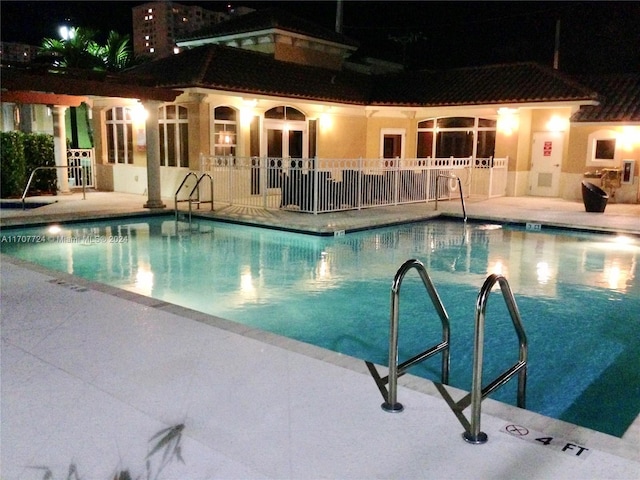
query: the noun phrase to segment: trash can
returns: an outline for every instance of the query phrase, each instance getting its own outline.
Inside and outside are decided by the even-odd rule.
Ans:
[[[604,212],[606,206],[608,201],[608,194],[598,186],[592,183],[586,181],[582,181],[582,196],[584,205],[587,212]]]

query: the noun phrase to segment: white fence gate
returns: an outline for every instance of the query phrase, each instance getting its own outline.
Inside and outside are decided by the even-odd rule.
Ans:
[[[94,149],[67,149],[67,165],[70,167],[68,171],[69,187],[73,188],[82,186],[82,175],[83,167],[86,175],[85,182],[85,187],[95,187],[95,158]]]

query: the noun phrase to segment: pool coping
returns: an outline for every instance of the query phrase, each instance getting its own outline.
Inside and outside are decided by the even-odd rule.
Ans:
[[[0,263],[5,262],[51,277],[60,282],[82,287],[176,315],[293,352],[371,377],[363,360],[248,326],[219,317],[146,296],[63,272],[52,270],[31,262],[0,253]],[[640,432],[640,415],[632,424],[621,438],[542,415],[532,411],[522,409],[487,397],[482,403],[482,412],[503,420],[516,423],[546,434],[572,440],[582,445],[587,445],[591,448],[633,461],[638,461],[638,447],[637,438]],[[405,373],[397,382],[404,387],[443,400],[433,381]],[[455,397],[461,397],[467,392],[447,385],[448,392]],[[373,378],[371,378],[371,389],[377,389]],[[384,367],[377,365],[379,369]]]

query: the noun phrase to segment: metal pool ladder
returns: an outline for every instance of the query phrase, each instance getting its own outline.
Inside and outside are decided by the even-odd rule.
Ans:
[[[411,366],[427,358],[438,351],[443,351],[443,366],[441,383],[434,382],[436,387],[465,429],[463,437],[468,443],[481,444],[487,442],[488,436],[480,430],[481,420],[481,403],[484,398],[505,384],[518,373],[517,406],[525,409],[528,346],[527,340],[515,298],[505,277],[499,274],[490,274],[481,288],[477,298],[475,312],[474,354],[472,384],[471,392],[458,401],[454,401],[444,386],[448,383],[449,355],[449,323],[448,318],[422,263],[414,259],[404,263],[397,272],[392,285],[392,299],[389,347],[389,377],[381,378],[373,364],[366,362],[369,369],[385,400],[381,407],[386,411],[400,411],[404,408],[397,400],[397,378]],[[426,286],[443,323],[443,342],[421,354],[398,365],[397,360],[398,299],[400,284],[407,271],[412,267],[416,268]],[[484,340],[484,327],[487,302],[491,291],[498,282],[519,341],[519,356],[518,361],[483,388],[482,379]],[[462,412],[471,404],[471,420],[467,419]],[[384,386],[388,381],[389,385],[388,395]]]
[[[184,178],[175,193],[174,198],[174,206],[175,220],[178,221],[178,203],[183,202],[188,202],[189,209],[188,214],[189,222],[191,222],[192,209],[192,205],[196,204],[199,210],[200,204],[211,204],[211,211],[213,211],[213,179],[207,172],[198,177],[194,172],[189,172]],[[205,177],[209,178],[210,185],[211,199],[209,200],[200,200],[200,183]],[[178,201],[178,196],[180,192],[185,185],[187,181],[192,176],[196,179],[196,183],[190,192],[188,197]],[[197,196],[194,198],[194,193]]]
[[[450,334],[449,317],[431,280],[422,262],[413,258],[405,262],[398,270],[394,278],[391,290],[390,326],[389,343],[389,369],[388,376],[381,378],[373,363],[365,362],[385,400],[381,407],[387,412],[399,412],[403,410],[402,404],[397,401],[397,383],[398,377],[406,373],[409,368],[425,360],[438,353],[442,353],[441,380],[443,384],[448,384],[450,357],[449,346]],[[442,341],[398,365],[398,339],[400,287],[407,272],[412,268],[416,269],[426,289],[439,316],[442,326]],[[385,386],[389,385],[388,392]]]

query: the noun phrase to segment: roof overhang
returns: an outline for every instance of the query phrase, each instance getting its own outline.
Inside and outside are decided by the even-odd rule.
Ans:
[[[34,104],[52,105],[77,107],[88,100],[88,97],[82,96],[77,96],[58,94],[40,92],[28,91],[2,91],[0,94],[0,101],[7,103]]]
[[[134,79],[123,75],[106,77],[102,79],[84,78],[63,73],[45,72],[35,72],[6,68],[2,68],[2,101],[11,101],[10,98],[29,100],[35,100],[40,103],[59,105],[71,105],[76,102],[72,97],[78,98],[80,103],[90,96],[133,98],[141,100],[154,100],[166,102],[173,102],[183,91],[137,84]],[[48,100],[57,100],[64,103],[53,103]]]

